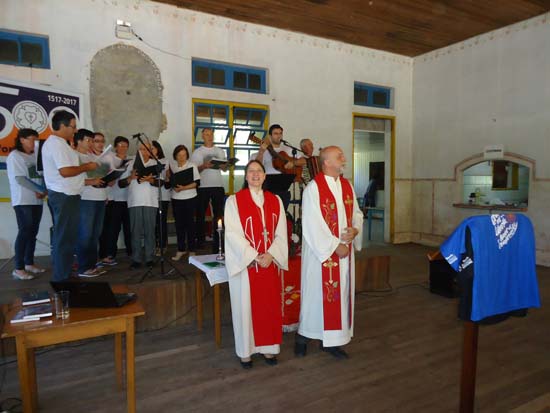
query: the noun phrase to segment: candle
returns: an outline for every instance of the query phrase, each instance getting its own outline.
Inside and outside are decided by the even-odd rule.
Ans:
[[[218,229],[221,230],[222,228],[222,219],[219,219],[218,222]]]

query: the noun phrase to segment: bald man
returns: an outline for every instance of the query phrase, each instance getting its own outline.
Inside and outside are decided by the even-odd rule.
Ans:
[[[301,283],[301,304],[299,329],[296,336],[295,351],[296,356],[305,356],[309,339],[321,340],[321,349],[339,360],[349,357],[341,347],[349,342],[353,335],[354,283],[355,274],[353,249],[360,250],[363,215],[356,200],[355,192],[349,181],[341,176],[345,168],[346,160],[341,148],[334,145],[321,150],[320,161],[322,170],[304,190],[302,204],[302,223],[303,233]]]

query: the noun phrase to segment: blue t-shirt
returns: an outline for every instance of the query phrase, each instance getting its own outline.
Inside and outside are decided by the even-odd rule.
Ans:
[[[470,227],[474,270],[471,320],[477,321],[490,316],[524,308],[540,307],[540,301],[536,274],[535,245],[533,228],[530,220],[524,214],[495,214],[470,217],[464,220],[441,246],[440,251],[451,266],[458,272],[472,264],[471,259],[461,263],[461,256],[465,251],[465,236],[466,228]]]

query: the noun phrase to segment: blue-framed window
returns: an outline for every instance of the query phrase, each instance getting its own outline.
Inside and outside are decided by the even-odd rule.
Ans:
[[[354,104],[356,105],[376,107],[389,109],[391,106],[392,89],[387,87],[380,86],[355,82],[354,85]]]
[[[5,64],[50,69],[49,39],[46,36],[8,31],[0,29],[0,64]]]
[[[267,70],[260,68],[254,68],[223,63],[213,62],[196,59],[192,59],[192,84],[195,86],[209,87],[256,93],[266,94],[267,86]]]

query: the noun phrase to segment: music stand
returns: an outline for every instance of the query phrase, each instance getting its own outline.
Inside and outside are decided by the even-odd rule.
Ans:
[[[144,147],[147,151],[152,159],[156,161],[156,169],[157,191],[159,224],[160,256],[159,261],[160,263],[161,273],[158,275],[162,278],[168,278],[171,274],[175,273],[183,278],[187,278],[185,274],[181,273],[170,261],[166,261],[172,267],[169,271],[165,273],[164,266],[165,261],[164,257],[164,249],[162,241],[163,237],[162,226],[162,206],[161,173],[165,166],[160,161],[152,152],[152,150],[143,142],[142,135],[149,141],[149,138],[143,133],[138,133],[140,134],[133,135]],[[142,283],[149,276],[153,276],[153,267],[149,267],[141,277],[138,283]],[[139,145],[138,148],[137,157],[141,156],[139,152]]]
[[[264,189],[275,193],[288,191],[290,186],[295,180],[295,174],[267,174],[264,184]]]

